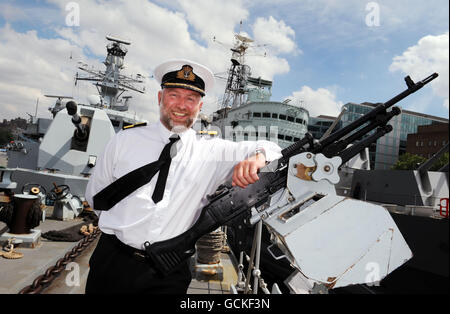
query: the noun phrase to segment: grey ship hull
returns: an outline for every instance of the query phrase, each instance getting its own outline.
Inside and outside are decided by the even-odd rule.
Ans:
[[[385,279],[379,287],[374,287],[373,290],[378,293],[416,293],[449,294],[449,224],[448,219],[436,219],[425,217],[391,213],[391,215],[396,223],[414,254],[412,259]]]

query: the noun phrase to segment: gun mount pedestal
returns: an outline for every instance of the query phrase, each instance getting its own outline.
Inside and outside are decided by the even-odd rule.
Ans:
[[[65,221],[66,220],[72,220],[74,219],[81,213],[82,207],[81,201],[72,199],[66,199],[65,197],[65,199],[55,202],[52,218]]]
[[[62,220],[71,220],[75,218],[80,214],[83,209],[83,204],[81,199],[75,196],[70,193],[70,189],[68,185],[55,185],[53,189],[50,191],[49,198],[50,199],[55,201],[53,211],[52,218]]]

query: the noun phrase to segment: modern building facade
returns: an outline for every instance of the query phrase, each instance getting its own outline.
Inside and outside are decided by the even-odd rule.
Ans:
[[[407,139],[406,152],[424,157],[425,158],[430,158],[449,142],[449,124],[440,123],[436,124],[419,126],[417,133],[408,134]]]
[[[376,145],[373,145],[369,148],[370,156],[371,169],[381,170],[382,169],[388,169],[397,162],[398,156],[406,152],[407,140],[408,134],[417,133],[419,126],[436,124],[441,123],[449,123],[448,119],[415,112],[406,110],[402,110],[401,114],[391,119],[389,124],[393,126],[393,131],[382,137],[377,141]],[[344,105],[347,110],[342,117],[342,127],[344,127],[370,111],[379,104],[367,103],[360,104],[352,103],[348,103]]]
[[[312,134],[314,138],[319,140],[331,126],[333,123],[337,118],[331,116],[322,115],[315,117],[311,117],[309,118],[308,127],[308,132]],[[338,121],[338,122],[333,129],[333,132],[341,128],[342,124],[342,120]]]

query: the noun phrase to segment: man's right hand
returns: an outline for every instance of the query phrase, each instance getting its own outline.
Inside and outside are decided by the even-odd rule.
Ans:
[[[232,179],[232,186],[239,186],[242,188],[246,188],[250,184],[255,183],[259,178],[257,174],[258,170],[266,165],[266,159],[264,154],[259,153],[237,164],[234,169]]]

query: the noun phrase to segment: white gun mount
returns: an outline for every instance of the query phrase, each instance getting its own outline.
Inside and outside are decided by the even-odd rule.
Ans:
[[[324,293],[329,289],[358,284],[375,284],[412,257],[412,253],[388,211],[381,206],[336,195],[334,184],[339,182],[338,169],[341,164],[341,157],[328,158],[323,155],[304,152],[289,158],[287,187],[274,194],[268,203],[252,210],[251,224],[259,223],[254,233],[256,237],[261,237],[260,227],[263,222],[271,234],[272,245],[268,249],[275,259],[287,258],[295,270],[285,283],[293,293]],[[253,287],[249,288],[250,279],[247,277],[245,291],[257,291],[259,283],[264,285],[259,268],[259,257],[255,256],[260,249],[260,240],[254,239],[250,267],[255,278]],[[273,252],[277,246],[283,253],[279,255]],[[273,292],[279,291],[275,286]],[[256,258],[257,263],[252,262]],[[268,292],[267,288],[262,290]]]

